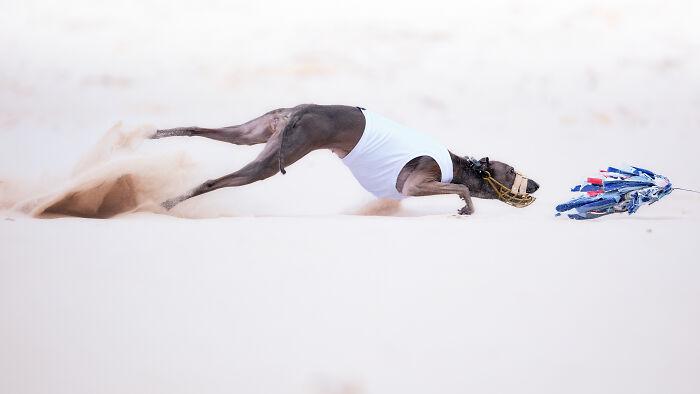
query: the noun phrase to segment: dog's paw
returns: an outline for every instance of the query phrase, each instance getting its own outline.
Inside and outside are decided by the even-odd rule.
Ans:
[[[174,206],[178,204],[178,201],[175,199],[170,199],[160,204],[161,206],[162,207],[168,211],[172,209]]]
[[[156,132],[149,136],[151,137],[148,138],[153,139],[158,139],[170,136],[170,135],[167,134],[167,130],[156,130]]]
[[[150,139],[157,139],[169,137],[182,136],[188,136],[188,128],[174,128],[172,129],[159,129],[154,133],[150,136]]]
[[[465,206],[458,210],[458,214],[461,215],[469,215],[473,214],[474,210],[472,207]]]

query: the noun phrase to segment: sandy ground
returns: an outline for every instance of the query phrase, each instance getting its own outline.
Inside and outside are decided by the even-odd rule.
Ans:
[[[586,175],[609,164],[634,163],[667,175],[676,186],[700,188],[700,177],[693,162],[700,139],[700,4],[691,1],[447,2],[411,4],[386,2],[203,2],[182,6],[153,0],[145,2],[3,2],[0,6],[0,303],[0,393],[437,393],[694,393],[700,385],[699,197],[678,192],[636,213],[582,223],[553,217],[554,205],[569,198],[568,188]],[[332,153],[316,151],[270,180],[237,189],[222,190],[185,202],[167,216],[156,207],[159,199],[235,170],[256,156],[261,147],[239,147],[201,139],[141,140],[153,127],[220,126],[242,123],[269,110],[305,102],[362,105],[435,136],[457,153],[506,161],[541,184],[535,204],[521,211],[497,202],[475,200],[477,213],[467,218],[452,215],[460,205],[457,196],[408,199],[398,209],[373,201]],[[128,201],[134,212],[106,220],[69,217],[42,220],[31,216],[78,189],[108,194],[110,190],[137,190]]]

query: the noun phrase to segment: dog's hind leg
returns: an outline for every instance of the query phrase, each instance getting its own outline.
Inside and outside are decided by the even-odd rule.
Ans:
[[[155,139],[177,136],[197,136],[240,145],[253,145],[267,142],[277,131],[283,130],[290,117],[299,108],[282,108],[267,113],[255,119],[241,125],[218,128],[182,127],[167,129],[160,129],[150,138]]]
[[[225,187],[241,186],[268,178],[281,171],[281,163],[292,164],[310,152],[323,146],[323,140],[319,137],[323,134],[309,129],[309,122],[291,120],[296,124],[290,126],[285,132],[289,134],[285,140],[283,148],[283,132],[275,133],[270,139],[264,149],[256,159],[237,171],[217,179],[210,180],[175,198],[166,201],[160,205],[168,210],[187,199]],[[305,122],[307,126],[303,127]]]

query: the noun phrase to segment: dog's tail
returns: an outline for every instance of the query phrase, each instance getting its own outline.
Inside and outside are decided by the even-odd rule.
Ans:
[[[300,110],[291,116],[285,127],[282,132],[281,142],[278,154],[279,167],[281,174],[286,174],[284,157],[285,143],[290,130],[297,126],[297,123],[306,112],[305,110]]]

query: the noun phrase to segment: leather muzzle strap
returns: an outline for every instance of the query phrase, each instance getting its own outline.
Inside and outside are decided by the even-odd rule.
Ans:
[[[528,178],[524,177],[519,173],[516,173],[516,176],[513,185],[511,189],[511,193],[512,193],[519,196],[523,196],[527,194],[526,192],[527,188]]]

